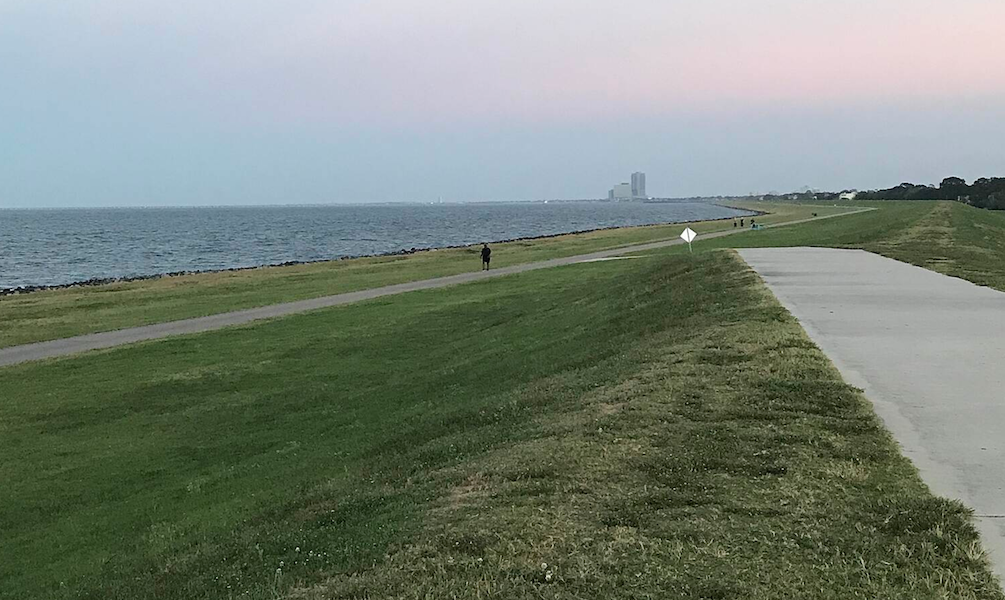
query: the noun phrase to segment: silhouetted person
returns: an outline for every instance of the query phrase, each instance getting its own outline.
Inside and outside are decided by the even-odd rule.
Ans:
[[[736,228],[737,226],[737,222],[734,218],[733,223],[733,227]]]
[[[744,220],[742,217],[740,220],[740,227],[743,227],[744,225]]]
[[[483,270],[489,270],[490,266],[491,250],[486,242],[481,250],[481,254],[482,264]]]
[[[756,229],[757,227],[754,219],[751,219],[751,227],[752,229]]]

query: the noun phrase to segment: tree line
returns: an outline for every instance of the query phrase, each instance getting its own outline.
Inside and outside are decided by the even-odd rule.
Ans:
[[[980,178],[969,184],[961,177],[946,177],[939,186],[903,183],[893,188],[858,192],[855,199],[870,200],[956,200],[980,208],[996,210],[1005,210],[1005,177],[987,178]]]

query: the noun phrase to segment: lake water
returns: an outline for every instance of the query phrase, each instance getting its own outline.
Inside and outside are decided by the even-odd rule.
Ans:
[[[0,289],[34,285],[58,285],[98,278],[139,277],[171,272],[214,270],[298,261],[311,261],[395,252],[404,249],[441,247],[602,228],[724,218],[748,213],[701,202],[633,203],[576,202],[520,203],[363,205],[259,207],[20,210],[0,210]]]

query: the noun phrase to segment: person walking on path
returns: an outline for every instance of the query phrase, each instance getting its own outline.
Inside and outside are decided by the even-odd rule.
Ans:
[[[481,250],[482,266],[483,270],[489,270],[490,264],[491,250],[486,242]]]

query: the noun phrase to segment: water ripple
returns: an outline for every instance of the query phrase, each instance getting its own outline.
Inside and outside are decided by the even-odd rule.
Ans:
[[[580,230],[738,216],[741,212],[707,203],[683,202],[659,203],[521,203],[414,205],[126,209],[0,210],[0,288],[40,285],[60,285],[88,279],[147,276],[170,272],[209,270],[388,253],[406,249],[463,245],[495,240],[548,235]]]

